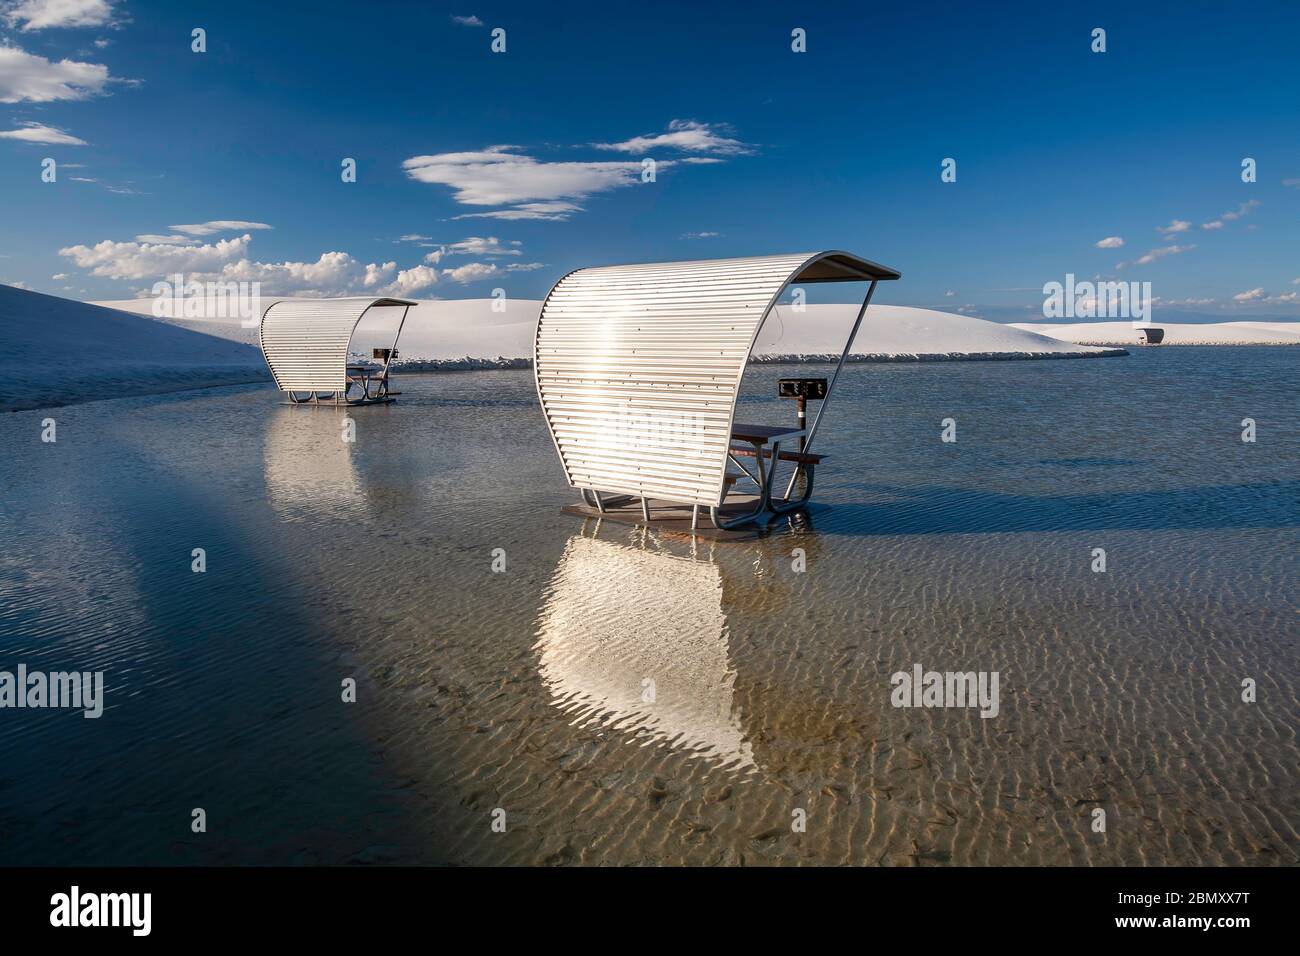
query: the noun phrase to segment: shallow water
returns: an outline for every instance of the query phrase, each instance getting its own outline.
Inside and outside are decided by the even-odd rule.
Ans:
[[[817,443],[827,455],[814,511],[749,542],[695,541],[562,515],[570,500],[526,371],[404,376],[400,404],[352,410],[356,443],[341,442],[342,410],[281,407],[273,390],[248,386],[0,416],[0,669],[104,670],[107,708],[98,721],[68,711],[0,710],[0,863],[364,863],[1295,864],[1298,809],[1296,590],[1300,492],[1296,349],[1185,347],[1101,360],[850,365]],[[923,669],[999,673],[999,712],[891,706],[892,673]],[[826,374],[829,369],[755,367],[740,420],[786,422],[793,410],[771,396],[777,376]],[[57,443],[38,440],[45,416],[57,419]],[[957,419],[957,443],[939,441],[943,418]],[[359,701],[342,703],[340,682],[355,677]],[[1240,441],[1244,417],[1258,422],[1258,442]],[[206,549],[207,572],[191,572],[192,548]],[[191,832],[192,809],[206,810],[207,833]],[[1092,572],[1093,548],[1106,549],[1107,572]],[[1257,702],[1241,701],[1243,679],[1256,681]],[[504,549],[505,572],[492,573],[493,549]]]

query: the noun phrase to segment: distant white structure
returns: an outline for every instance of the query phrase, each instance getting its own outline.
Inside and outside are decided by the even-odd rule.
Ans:
[[[410,300],[381,297],[282,300],[272,303],[263,313],[259,329],[259,344],[276,384],[292,403],[372,404],[392,401],[389,385],[389,365],[397,356],[396,345],[410,307],[418,304]],[[403,311],[391,348],[375,349],[374,356],[381,363],[349,361],[349,350],[355,329],[369,310],[378,307],[402,307]]]

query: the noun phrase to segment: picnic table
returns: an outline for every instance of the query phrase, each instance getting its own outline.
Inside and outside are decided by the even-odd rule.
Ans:
[[[729,461],[740,469],[742,474],[727,473],[727,490],[737,481],[747,477],[758,487],[758,497],[752,509],[739,515],[724,518],[714,509],[714,523],[725,530],[753,520],[764,512],[785,513],[803,505],[811,495],[813,469],[822,457],[797,451],[782,451],[781,446],[807,434],[807,428],[791,428],[787,426],[769,426],[737,423],[732,425],[728,455]],[[783,500],[779,503],[773,500],[772,487],[777,465],[780,461],[796,462],[798,471],[804,472],[806,483],[804,496],[795,501]],[[749,469],[739,458],[754,458],[756,465],[756,473]]]

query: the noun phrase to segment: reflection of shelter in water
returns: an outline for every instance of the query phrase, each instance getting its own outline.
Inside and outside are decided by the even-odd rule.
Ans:
[[[367,504],[353,458],[355,443],[343,439],[345,420],[331,415],[313,414],[310,409],[281,406],[271,410],[265,434],[264,459],[266,488],[271,505],[283,518],[294,520],[311,517],[357,518],[366,515]]]
[[[753,768],[754,758],[733,702],[736,674],[730,663],[721,569],[714,563],[648,548],[637,548],[577,534],[571,537],[557,566],[540,617],[538,631],[539,671],[559,706],[575,714],[580,724],[596,722],[614,729],[637,733],[738,769]]]

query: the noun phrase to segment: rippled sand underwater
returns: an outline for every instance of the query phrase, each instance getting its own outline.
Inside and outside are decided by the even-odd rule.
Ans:
[[[281,407],[269,389],[243,389],[62,408],[58,446],[34,445],[41,412],[7,416],[0,433],[21,454],[0,466],[11,510],[0,516],[0,649],[6,662],[105,668],[109,708],[99,722],[65,714],[0,713],[0,861],[552,864],[1295,864],[1297,857],[1296,557],[1300,507],[1294,350],[1182,348],[1089,361],[850,366],[828,417],[817,507],[743,543],[687,539],[558,513],[570,500],[526,372],[406,376],[399,405],[354,410],[356,445],[339,441],[340,411]],[[998,672],[999,713],[891,706],[892,673],[934,670]],[[824,370],[753,368],[741,419],[784,422],[791,407],[771,399],[776,377]],[[203,836],[189,832],[189,809],[203,804],[213,822]],[[209,571],[190,573],[190,548],[207,543]],[[339,680],[357,677],[358,703],[340,703]],[[939,442],[940,420],[956,417],[958,442]],[[1258,421],[1259,441],[1239,441],[1244,416]],[[1094,548],[1106,549],[1107,572],[1090,571]],[[1244,678],[1256,681],[1256,703],[1241,701]]]

